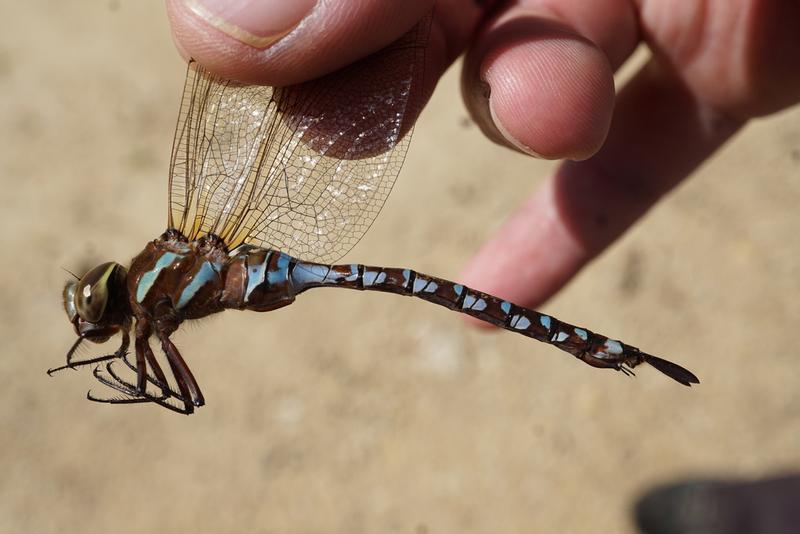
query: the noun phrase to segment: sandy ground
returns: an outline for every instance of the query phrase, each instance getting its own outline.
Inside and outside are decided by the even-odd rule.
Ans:
[[[504,532],[631,532],[630,503],[652,484],[689,475],[758,476],[800,468],[800,410],[797,323],[800,318],[800,108],[753,123],[546,307],[546,311],[685,363],[703,379],[700,387],[685,389],[647,368],[635,379],[592,369],[547,346],[517,335],[476,333],[444,309],[389,295],[331,291],[308,294],[291,307],[266,315],[229,313],[183,328],[176,338],[204,389],[209,404],[188,419],[154,407],[94,405],[83,398],[93,383],[87,370],[48,379],[43,370],[60,363],[74,336],[60,305],[64,268],[78,269],[108,259],[126,261],[165,228],[168,155],[184,68],[172,46],[159,2],[5,2],[0,20],[0,175],[3,182],[0,348],[0,532]],[[478,246],[553,167],[490,145],[468,121],[456,92],[458,78],[453,71],[444,79],[418,126],[404,172],[378,222],[348,258],[373,264],[400,265],[452,278]],[[418,199],[422,185],[436,208]]]

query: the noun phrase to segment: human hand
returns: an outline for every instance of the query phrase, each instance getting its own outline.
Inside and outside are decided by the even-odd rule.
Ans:
[[[800,3],[789,0],[527,0],[506,1],[434,0],[320,2],[313,0],[168,0],[167,5],[178,48],[220,75],[251,82],[282,85],[304,81],[339,68],[394,41],[436,5],[427,58],[427,74],[436,80],[457,56],[467,51],[462,82],[465,100],[473,117],[490,140],[548,159],[568,159],[477,254],[464,273],[463,283],[529,307],[547,299],[637,220],[664,194],[685,178],[750,119],[778,111],[800,101]],[[646,66],[615,96],[612,74],[644,40],[654,52]]]

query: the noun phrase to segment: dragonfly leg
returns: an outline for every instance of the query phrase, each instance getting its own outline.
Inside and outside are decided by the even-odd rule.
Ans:
[[[153,371],[157,380],[161,383],[159,387],[172,392],[165,374],[161,368],[149,344],[145,341],[143,344],[143,352],[146,359]]]
[[[145,344],[145,357],[153,370],[154,375],[146,374],[146,381],[161,390],[164,395],[179,400],[181,399],[181,394],[170,387],[169,383],[165,375],[150,349],[149,344]],[[127,356],[122,358],[122,362],[134,373],[138,372],[137,364],[130,361]]]
[[[103,366],[96,366],[93,372],[93,376],[101,383],[119,392],[132,397],[139,397],[144,398],[144,396],[139,394],[136,390],[136,386],[125,381],[118,376],[112,369],[113,361],[107,363]],[[112,378],[108,378],[102,374],[102,367]]]
[[[104,376],[100,370],[100,366],[96,367],[93,374],[98,381],[107,386],[125,395],[124,397],[104,398],[96,397],[92,395],[91,391],[87,393],[87,399],[96,402],[112,404],[127,404],[151,402],[175,412],[187,415],[193,412],[193,408],[189,403],[182,402],[183,406],[177,406],[169,402],[171,396],[165,393],[160,396],[153,395],[148,392],[140,393],[137,390],[137,386],[122,379],[113,369],[113,361],[106,364],[105,368],[106,372],[110,375],[111,379]],[[129,366],[133,368],[132,364],[126,362]]]
[[[139,319],[136,326],[137,340],[136,338],[137,356],[136,366],[137,380],[140,386],[144,380],[144,386],[140,389],[146,393],[146,382],[149,381],[161,389],[163,395],[171,397],[183,404],[184,408],[182,412],[188,414],[193,412],[193,406],[202,406],[202,395],[200,395],[201,404],[197,404],[185,376],[180,367],[174,363],[174,357],[164,347],[164,352],[169,363],[180,393],[176,392],[170,388],[169,383],[149,344],[150,336],[152,332],[149,321],[143,319]],[[156,379],[149,377],[146,368],[146,364],[150,364]],[[162,340],[162,348],[167,335],[157,331],[157,337]],[[178,358],[185,368],[185,364],[178,353]],[[192,383],[194,378],[189,373]],[[199,391],[195,381],[194,386]]]
[[[147,384],[147,366],[142,346],[141,339],[138,335],[135,342],[136,370],[137,379],[136,384],[136,391],[141,395],[145,395]],[[144,345],[147,344],[145,338]]]
[[[76,369],[84,366],[124,357],[127,354],[130,343],[130,337],[127,330],[122,330],[122,341],[120,346],[114,353],[84,360],[73,361],[72,357],[84,338],[79,338],[73,345],[68,352],[66,357],[67,361],[66,365],[61,366],[47,370],[47,374],[51,376],[55,373],[67,369]]]
[[[192,404],[198,407],[205,404],[203,395],[193,375],[177,349],[165,333],[159,336],[161,341],[163,350],[169,363],[181,393],[182,400],[188,405]]]
[[[50,370],[50,373],[63,369],[106,362],[104,366],[97,366],[93,372],[94,377],[102,384],[123,394],[123,397],[109,398],[96,397],[91,392],[87,392],[87,398],[95,402],[128,404],[133,403],[152,402],[182,414],[193,413],[194,406],[186,399],[190,399],[188,389],[182,394],[175,391],[170,387],[166,376],[158,363],[148,342],[151,332],[149,325],[146,321],[138,321],[136,329],[136,359],[134,364],[127,357],[130,340],[128,330],[123,331],[123,341],[119,349],[113,354],[76,362],[69,358],[75,351],[81,340],[75,343],[68,354],[68,364],[62,367]],[[131,383],[121,377],[113,368],[113,364],[118,358],[131,370],[136,374],[136,384]],[[161,390],[157,395],[147,391],[148,382]],[[147,367],[148,362],[155,376],[149,375]],[[170,399],[177,401],[180,406],[170,403]]]
[[[150,334],[149,330],[146,326],[140,329],[137,324],[137,335],[135,343],[136,353],[136,364],[133,369],[137,374],[137,384],[138,390],[142,392],[146,390],[146,384],[148,381],[164,391],[168,391],[176,397],[180,397],[170,389],[167,378],[160,366],[149,344],[149,338]],[[148,363],[155,375],[155,379],[149,376],[147,369]],[[126,358],[125,362],[130,368],[131,365]]]
[[[138,391],[138,384],[135,385],[120,377],[113,368],[113,362],[109,362],[105,367],[108,373],[116,383],[126,390],[119,389],[121,392],[131,394],[133,396],[145,399],[149,401],[156,402],[163,401],[170,397],[167,393],[162,391],[160,395],[154,395],[145,390],[142,392]]]
[[[79,337],[69,350],[66,356],[66,367],[72,366],[72,358],[75,352],[85,338]],[[50,373],[48,370],[48,374]]]

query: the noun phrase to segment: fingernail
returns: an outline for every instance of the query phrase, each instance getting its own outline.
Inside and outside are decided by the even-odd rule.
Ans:
[[[210,25],[241,42],[256,48],[265,48],[271,45],[289,33],[305,18],[315,5],[318,0],[184,0],[188,9],[197,16]]]
[[[473,68],[464,71],[464,76],[462,83],[469,109],[475,121],[487,137],[496,143],[538,158],[542,158],[542,156],[516,139],[505,127],[495,112],[493,104],[491,86],[488,80],[479,74],[476,62]]]
[[[484,91],[484,95],[489,114],[493,125],[497,131],[498,135],[504,139],[506,145],[516,149],[526,154],[540,159],[544,159],[542,155],[538,153],[514,137],[508,130],[495,112],[494,102],[491,98],[491,90],[489,82],[485,79],[481,79],[481,83],[485,86]]]
[[[490,99],[489,106],[490,116],[495,127],[509,145],[526,154],[539,159],[547,159],[542,155],[540,154],[520,141],[511,134],[496,114],[493,106]]]

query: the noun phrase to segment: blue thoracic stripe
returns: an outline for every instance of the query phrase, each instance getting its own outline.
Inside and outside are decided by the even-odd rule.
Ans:
[[[204,261],[199,269],[189,284],[183,290],[177,304],[177,309],[180,309],[187,305],[191,300],[203,286],[219,276],[217,268],[210,262]]]
[[[139,303],[143,302],[158,276],[163,269],[171,265],[177,260],[183,258],[183,256],[170,252],[166,252],[161,255],[153,269],[144,273],[138,282],[136,294],[136,299]]]
[[[255,288],[264,282],[266,274],[265,273],[267,264],[272,254],[272,251],[268,251],[264,260],[256,265],[248,265],[247,278],[247,284],[244,301],[245,303],[249,302],[250,295]]]

